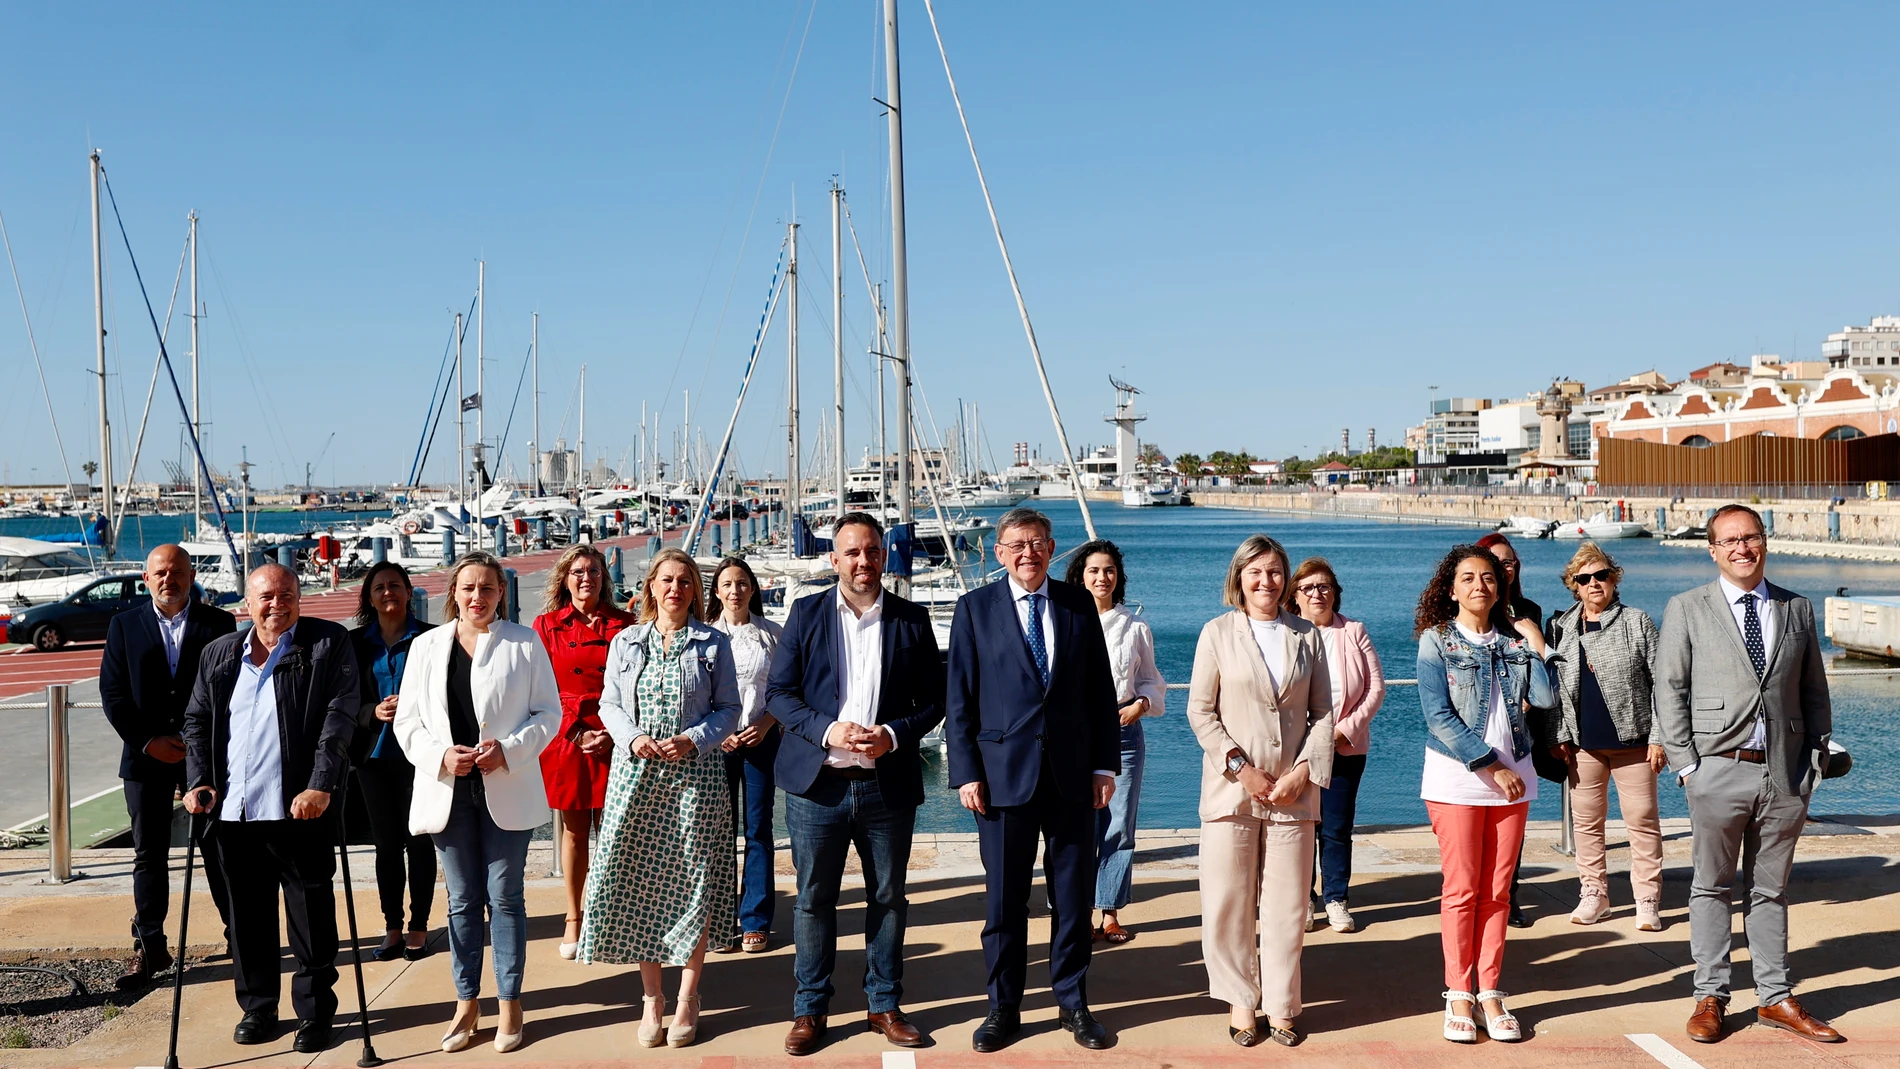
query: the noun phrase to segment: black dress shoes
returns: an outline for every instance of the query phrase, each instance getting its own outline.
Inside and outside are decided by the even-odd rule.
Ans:
[[[1515,903],[1510,906],[1508,917],[1508,925],[1513,928],[1526,929],[1531,927],[1531,923],[1521,907]]]
[[[1061,1028],[1072,1033],[1078,1045],[1091,1050],[1106,1050],[1112,1043],[1103,1025],[1095,1019],[1086,1007],[1072,1011],[1064,1009],[1059,1012],[1059,1023]]]
[[[973,1034],[973,1049],[980,1053],[994,1053],[1007,1047],[1021,1032],[1020,1014],[1016,1009],[993,1009]]]
[[[255,1011],[244,1015],[234,1030],[233,1039],[235,1043],[243,1045],[255,1045],[269,1042],[274,1039],[278,1028],[278,1020],[276,1014],[271,1012]]]
[[[135,945],[135,955],[130,969],[116,980],[116,986],[122,990],[138,988],[150,983],[155,976],[170,968],[174,963],[173,957],[163,943],[149,944],[139,940]]]
[[[330,1044],[332,1025],[329,1019],[300,1021],[295,1037],[294,1048],[298,1053],[318,1053],[324,1051]]]

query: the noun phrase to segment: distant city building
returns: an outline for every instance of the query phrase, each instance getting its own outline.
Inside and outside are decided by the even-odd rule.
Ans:
[[[1535,401],[1527,399],[1499,402],[1478,413],[1478,448],[1485,452],[1503,452],[1511,461],[1515,461],[1525,453],[1537,451],[1541,442],[1541,427]]]
[[[1479,413],[1491,406],[1491,400],[1482,398],[1445,398],[1432,400],[1430,412],[1424,426],[1424,441],[1418,457],[1420,463],[1439,462],[1452,453],[1474,453],[1480,449]]]
[[[1875,316],[1867,326],[1847,325],[1839,332],[1830,334],[1822,346],[1822,354],[1830,369],[1900,367],[1900,316]]]
[[[1848,439],[1900,430],[1900,362],[1888,365],[1894,370],[1864,372],[1856,367],[1833,368],[1818,376],[1784,377],[1788,372],[1815,368],[1817,361],[1786,365],[1766,354],[1753,358],[1746,383],[1715,389],[1686,382],[1665,393],[1633,397],[1609,404],[1593,420],[1594,435],[1599,438],[1636,439],[1667,444],[1706,445],[1756,434],[1814,438]],[[1850,359],[1861,359],[1864,351],[1849,350]],[[1900,341],[1900,320],[1896,320],[1895,339]],[[1868,359],[1883,359],[1876,350]]]
[[[1616,401],[1640,394],[1660,393],[1670,389],[1670,384],[1665,376],[1653,369],[1629,377],[1614,384],[1587,391],[1587,399],[1594,402]]]

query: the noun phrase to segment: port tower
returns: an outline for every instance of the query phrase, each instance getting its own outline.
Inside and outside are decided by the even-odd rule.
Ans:
[[[1110,376],[1109,380],[1115,391],[1115,406],[1113,414],[1104,419],[1116,427],[1116,472],[1118,485],[1126,485],[1124,479],[1136,470],[1139,455],[1136,425],[1147,419],[1146,415],[1136,411],[1134,398],[1141,392],[1138,388]]]

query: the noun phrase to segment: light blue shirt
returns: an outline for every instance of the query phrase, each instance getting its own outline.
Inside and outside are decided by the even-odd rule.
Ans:
[[[260,821],[287,819],[283,795],[282,756],[273,676],[278,663],[288,649],[295,625],[281,636],[261,667],[252,663],[251,657],[257,633],[254,628],[246,634],[236,685],[229,702],[230,728],[227,750],[228,783],[219,818],[228,821]]]
[[[157,618],[168,661],[169,670],[175,676],[179,666],[185,629],[188,622],[190,607],[189,603],[174,615],[168,616],[160,609],[154,599],[153,608]]]

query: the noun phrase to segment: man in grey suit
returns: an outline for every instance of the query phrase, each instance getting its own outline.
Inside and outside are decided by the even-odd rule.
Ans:
[[[1673,597],[1666,608],[1655,666],[1656,704],[1665,750],[1687,797],[1693,836],[1693,877],[1689,909],[1697,1002],[1686,1029],[1691,1040],[1707,1043],[1720,1039],[1729,998],[1732,891],[1739,865],[1744,893],[1743,916],[1758,1001],[1757,1021],[1821,1042],[1839,1042],[1842,1035],[1802,1009],[1793,992],[1787,962],[1787,886],[1812,787],[1820,775],[1831,730],[1831,707],[1811,602],[1765,581],[1766,531],[1755,510],[1735,503],[1719,509],[1708,523],[1709,550],[1721,574],[1716,581]]]

